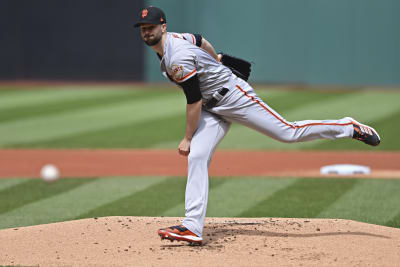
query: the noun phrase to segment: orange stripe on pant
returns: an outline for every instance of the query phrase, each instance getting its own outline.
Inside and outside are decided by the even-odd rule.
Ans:
[[[341,123],[312,123],[299,126],[296,126],[288,123],[281,118],[269,109],[258,100],[253,97],[254,96],[249,96],[246,91],[245,91],[238,85],[235,86],[247,97],[251,99],[251,100],[259,105],[273,116],[284,124],[294,129],[298,128],[302,128],[310,126],[323,125],[346,126],[351,125],[352,125],[352,122],[340,124]]]

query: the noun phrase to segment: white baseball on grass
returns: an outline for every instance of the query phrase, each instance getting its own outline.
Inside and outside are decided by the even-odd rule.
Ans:
[[[51,182],[56,180],[60,178],[60,173],[58,169],[55,165],[51,164],[47,164],[43,166],[40,172],[40,175],[43,180],[47,182]]]

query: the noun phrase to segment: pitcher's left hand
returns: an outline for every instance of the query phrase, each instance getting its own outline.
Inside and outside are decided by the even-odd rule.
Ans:
[[[190,148],[191,140],[189,140],[186,138],[184,138],[179,145],[178,150],[179,154],[183,156],[188,156],[190,152]]]

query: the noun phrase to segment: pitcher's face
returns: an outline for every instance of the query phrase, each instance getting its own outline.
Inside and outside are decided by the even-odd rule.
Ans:
[[[144,42],[149,46],[153,46],[159,43],[162,37],[163,31],[164,33],[164,25],[166,24],[144,24],[140,26],[141,32],[141,36]]]

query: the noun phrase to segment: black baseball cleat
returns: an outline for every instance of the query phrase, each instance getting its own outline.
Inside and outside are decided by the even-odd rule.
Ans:
[[[352,122],[354,130],[352,138],[363,142],[367,144],[372,146],[376,146],[380,144],[380,138],[376,130],[369,126],[360,123],[352,118],[348,117],[346,118],[348,119]]]

